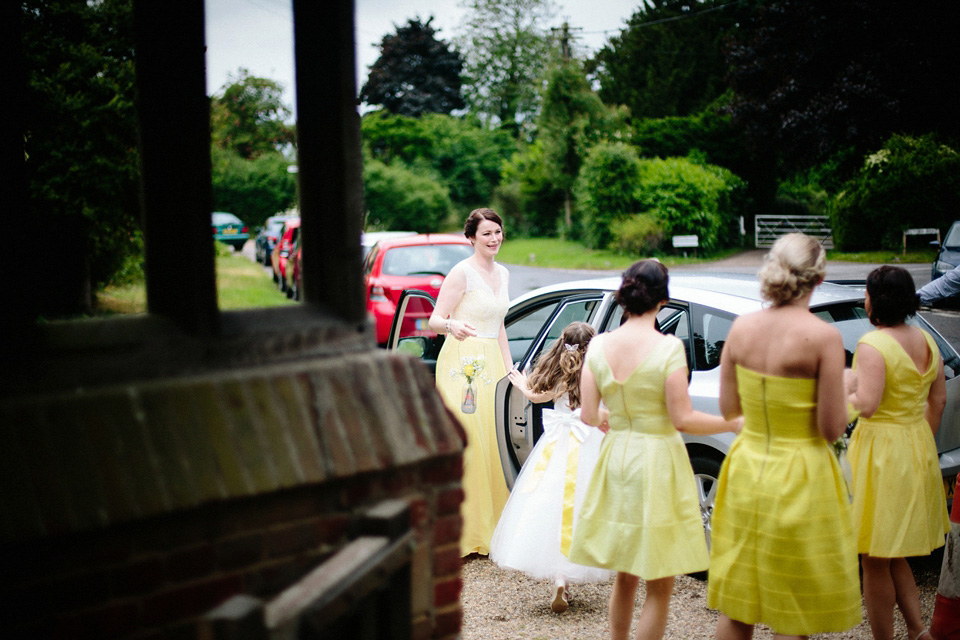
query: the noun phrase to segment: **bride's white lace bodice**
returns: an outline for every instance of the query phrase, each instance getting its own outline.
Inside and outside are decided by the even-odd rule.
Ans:
[[[463,296],[451,315],[455,319],[467,322],[475,326],[478,338],[497,338],[500,328],[509,306],[508,282],[509,274],[506,268],[497,263],[496,270],[500,278],[499,292],[496,294],[480,275],[467,261],[459,263],[466,276],[466,284]]]

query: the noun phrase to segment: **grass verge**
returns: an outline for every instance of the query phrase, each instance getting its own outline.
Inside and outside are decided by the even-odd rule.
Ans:
[[[511,238],[503,244],[498,255],[498,260],[505,263],[548,268],[554,267],[574,269],[597,270],[622,270],[637,260],[649,256],[627,255],[608,250],[598,250],[588,249],[578,242],[554,238]],[[656,257],[668,266],[696,264],[710,262],[728,257],[739,252],[736,248],[713,254],[709,258],[677,255],[657,255]]]
[[[218,251],[216,259],[216,272],[218,305],[221,310],[230,310],[270,307],[297,304],[279,291],[269,276],[265,275],[263,268],[239,253],[226,253]],[[146,312],[146,299],[145,284],[140,282],[122,286],[109,286],[97,293],[97,307],[99,315],[142,313]]]

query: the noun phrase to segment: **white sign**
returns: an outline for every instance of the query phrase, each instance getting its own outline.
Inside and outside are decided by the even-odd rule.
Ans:
[[[694,248],[698,247],[698,235],[679,235],[672,237],[672,243],[674,248]]]

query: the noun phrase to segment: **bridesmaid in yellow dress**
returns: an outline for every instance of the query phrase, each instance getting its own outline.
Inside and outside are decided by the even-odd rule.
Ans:
[[[591,340],[581,374],[581,421],[593,426],[599,425],[608,412],[600,408],[601,398],[609,411],[609,423],[574,532],[569,559],[578,564],[617,571],[609,605],[611,638],[624,640],[629,636],[639,579],[646,580],[646,598],[639,617],[636,638],[654,640],[664,636],[675,575],[706,570],[709,561],[692,468],[679,431],[704,434],[738,430],[740,423],[693,410],[688,390],[686,359],[682,342],[674,336],[660,334],[655,327],[657,313],[669,297],[667,269],[656,260],[643,260],[632,265],[625,273],[617,297],[627,319],[620,327]]]
[[[850,443],[849,458],[853,472],[853,506],[858,552],[862,554],[863,588],[868,619],[875,639],[893,639],[895,603],[900,608],[910,639],[931,638],[923,624],[918,592],[911,568],[904,557],[926,555],[943,544],[950,527],[934,435],[938,429],[946,401],[943,361],[931,335],[904,322],[919,309],[913,279],[906,270],[885,265],[868,274],[865,305],[868,316],[877,329],[860,338],[854,362],[858,386],[849,401],[861,414]]]
[[[460,508],[463,520],[460,543],[462,557],[473,553],[488,554],[492,535],[508,496],[508,492],[500,460],[495,427],[495,386],[512,365],[503,321],[509,305],[508,270],[494,261],[504,237],[502,219],[491,209],[481,208],[470,213],[464,227],[464,234],[474,245],[474,254],[453,267],[441,286],[434,311],[429,320],[430,330],[448,334],[437,359],[436,374],[437,387],[447,406],[461,420],[467,439],[463,455],[463,478],[464,500]]]
[[[771,306],[734,320],[721,356],[720,410],[725,417],[745,416],[743,429],[732,445],[718,479],[708,583],[708,606],[721,612],[715,636],[722,640],[751,638],[755,623],[766,624],[780,638],[846,630],[861,622],[859,579],[848,491],[831,443],[843,434],[847,423],[846,388],[853,383],[853,375],[844,375],[845,357],[840,331],[813,315],[808,308],[812,293],[825,276],[825,254],[818,241],[803,234],[789,234],[776,240],[759,275],[762,296]]]

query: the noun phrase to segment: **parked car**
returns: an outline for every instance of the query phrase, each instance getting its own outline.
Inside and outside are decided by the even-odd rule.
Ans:
[[[935,280],[944,274],[945,272],[950,271],[960,265],[960,219],[953,222],[943,239],[941,243],[931,243],[938,249],[938,253],[932,264],[931,275],[931,280]]]
[[[273,250],[280,237],[287,216],[271,216],[265,221],[264,225],[258,232],[255,238],[255,257],[256,261],[267,266],[271,266],[271,258]]]
[[[302,241],[303,235],[298,230],[295,234],[295,239],[286,263],[285,274],[286,285],[285,290],[288,297],[299,301],[301,295],[302,271],[301,267]]]
[[[300,217],[291,217],[286,219],[278,241],[271,255],[272,274],[273,280],[281,291],[286,291],[286,268],[291,249],[299,233],[300,221]]]
[[[240,251],[249,238],[248,228],[238,217],[231,213],[225,212],[213,212],[211,218],[213,239],[232,246],[236,251]]]
[[[473,253],[472,244],[462,235],[444,234],[422,234],[383,239],[376,243],[367,255],[363,267],[363,273],[367,313],[375,325],[376,342],[381,345],[386,343],[398,299],[404,289],[413,288],[425,291],[432,296],[436,296],[444,278],[453,266]],[[411,309],[411,315],[407,320],[412,330],[417,327],[425,327],[430,314],[417,314]]]
[[[378,241],[393,238],[406,237],[416,235],[415,231],[371,231],[361,233],[362,260],[365,259],[371,249]]]
[[[731,324],[738,315],[759,310],[762,305],[758,282],[751,276],[733,276],[672,274],[670,280],[671,301],[657,315],[662,332],[677,336],[685,346],[690,380],[689,389],[694,408],[718,415],[720,353]],[[526,371],[571,321],[587,321],[600,332],[618,327],[623,313],[613,296],[621,281],[616,277],[563,283],[538,289],[513,300],[505,321],[511,356],[520,369]],[[508,486],[512,487],[521,466],[542,433],[541,412],[550,405],[531,404],[504,376],[496,386],[496,418],[501,460]],[[945,486],[951,500],[960,461],[960,355],[919,315],[910,322],[932,333],[944,360],[948,400],[936,439]],[[811,302],[812,312],[840,330],[849,367],[859,337],[873,328],[863,307],[864,288],[825,283],[816,289]],[[734,436],[727,433],[709,436],[683,435],[697,483],[702,517],[709,538],[717,475]],[[411,331],[402,320],[406,307],[413,306],[421,315],[425,306],[432,308],[432,297],[423,292],[409,291],[398,301],[396,320],[387,347],[419,357],[434,368],[444,336],[427,331]]]

